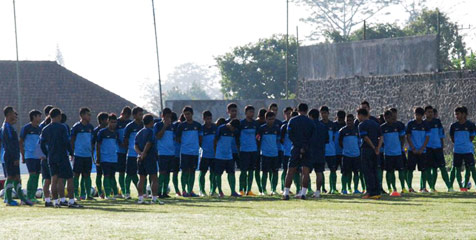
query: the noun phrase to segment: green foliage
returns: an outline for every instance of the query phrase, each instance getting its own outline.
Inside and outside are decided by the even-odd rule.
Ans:
[[[466,56],[465,69],[472,70],[476,70],[476,56],[472,51],[471,54],[468,56]]]
[[[285,85],[286,73],[285,69],[286,39],[285,35],[274,35],[270,38],[266,39],[262,39],[257,42],[234,48],[233,51],[217,57],[216,59],[222,78],[221,83],[223,95],[227,99],[251,99],[274,98],[278,99],[286,97]],[[289,85],[288,93],[295,93],[297,82],[297,42],[295,38],[289,37],[289,63],[288,67]]]
[[[367,27],[365,33],[366,40],[399,37],[403,37],[407,35],[405,31],[395,24],[390,24],[378,24],[372,25]],[[351,41],[359,41],[364,40],[364,29],[360,28],[352,33],[347,39],[341,36],[338,32],[334,32],[326,33],[325,35],[327,40],[335,43]]]

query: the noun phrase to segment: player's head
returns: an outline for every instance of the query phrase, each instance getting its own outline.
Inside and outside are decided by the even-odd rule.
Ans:
[[[137,106],[132,109],[132,115],[135,121],[138,122],[142,121],[143,119],[144,114],[144,110],[140,107]]]
[[[46,105],[43,109],[45,116],[46,117],[48,117],[50,112],[53,108],[53,106],[51,105]]]
[[[320,114],[323,120],[328,120],[329,118],[329,108],[326,106],[321,106],[319,112],[320,110]]]
[[[50,119],[51,117],[52,122],[59,123],[61,122],[61,114],[62,116],[61,110],[57,108],[53,108],[49,113]]]
[[[274,112],[272,112],[268,111],[266,114],[265,119],[266,117],[266,122],[268,126],[272,126],[273,125],[275,120],[275,116],[276,116]]]
[[[353,114],[347,114],[345,118],[346,124],[348,127],[352,128],[354,125],[355,118]]]
[[[40,111],[36,110],[31,110],[29,113],[29,118],[31,123],[35,125],[38,125],[41,121],[42,113]]]
[[[357,117],[360,123],[361,122],[365,120],[369,119],[369,113],[367,109],[365,108],[361,108],[357,110]]]
[[[425,117],[430,120],[434,118],[434,114],[433,107],[431,105],[427,105],[424,110],[425,110]]]
[[[237,110],[238,112],[237,104],[235,103],[229,103],[227,106],[227,112],[229,116],[230,120],[231,119],[237,118]]]
[[[5,121],[6,121],[11,124],[15,124],[17,121],[17,113],[14,109],[14,108],[10,106],[6,106],[8,107],[5,107],[3,113],[4,111]]]
[[[101,127],[105,127],[108,123],[108,117],[109,117],[108,113],[104,112],[100,112],[97,116],[97,119],[98,123]]]
[[[261,108],[258,113],[258,119],[263,120],[265,119],[265,114],[266,116],[267,110],[265,108]]]
[[[112,113],[108,115],[108,128],[112,130],[116,129],[117,123],[117,118],[116,114]]]
[[[173,112],[172,111],[171,118],[171,122],[176,122],[178,119],[177,113]]]
[[[284,118],[285,120],[289,120],[291,117],[291,113],[292,115],[293,109],[290,107],[286,107],[283,111]]]
[[[305,103],[299,103],[299,106],[298,104],[297,109],[298,113],[302,115],[306,115],[308,111],[308,105]]]
[[[360,105],[360,108],[364,108],[365,109],[369,112],[370,112],[370,106],[368,101],[362,101]]]
[[[460,107],[456,107],[454,111],[455,112],[455,116],[458,121],[462,121],[466,120],[466,118],[468,113],[468,109],[464,106],[458,106]]]
[[[217,126],[221,126],[221,125],[225,124],[226,120],[225,118],[218,118],[215,123]]]
[[[211,111],[207,110],[202,113],[203,120],[205,124],[211,124],[212,122],[212,115]]]
[[[278,113],[278,107],[277,103],[271,103],[268,108],[268,111],[270,111],[276,114]]]
[[[61,113],[61,121],[59,122],[63,123],[66,123],[67,119],[68,119],[66,114],[65,113]]]
[[[420,121],[422,120],[425,113],[424,109],[420,107],[416,107],[414,111],[414,115],[416,120]]]
[[[122,109],[121,114],[121,115],[124,119],[128,119],[130,118],[132,114],[132,110],[131,107],[127,106],[126,106]]]
[[[346,117],[346,112],[342,110],[339,110],[336,115],[338,120],[342,120],[343,121]]]
[[[167,118],[171,118],[172,116],[172,112],[170,108],[164,108],[161,115],[163,119]]]
[[[395,122],[398,118],[398,110],[395,108],[390,108],[390,110],[392,113],[394,117]]]
[[[386,110],[383,115],[384,115],[384,117],[385,121],[389,123],[393,123],[394,122],[394,118],[393,114],[391,110]]]
[[[154,123],[154,119],[153,115],[149,114],[145,114],[143,117],[142,122],[143,120],[144,125],[146,128],[150,128],[153,127]]]
[[[255,108],[251,105],[247,105],[244,110],[245,110],[245,117],[249,119],[253,119],[254,117],[255,112]]]
[[[240,127],[240,121],[237,119],[233,119],[227,124],[230,126],[230,130],[233,131],[234,131]]]
[[[186,106],[184,107],[182,112],[184,116],[186,121],[191,122],[189,121],[193,121],[193,108],[189,106]]]
[[[436,118],[438,118],[438,111],[435,107],[433,110],[434,116]]]
[[[86,107],[82,107],[81,109],[80,107],[79,113],[81,120],[87,123],[89,123],[91,119],[91,111],[90,109]]]
[[[314,108],[315,109],[311,109],[308,114],[310,119],[313,120],[318,120],[319,118],[319,110]]]

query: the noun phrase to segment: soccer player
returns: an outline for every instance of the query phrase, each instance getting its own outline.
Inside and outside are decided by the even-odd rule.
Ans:
[[[82,206],[76,203],[74,197],[73,171],[72,170],[71,165],[68,159],[68,154],[70,154],[71,159],[74,159],[74,152],[71,147],[71,143],[68,137],[67,130],[61,122],[61,110],[57,108],[52,108],[49,114],[51,121],[42,131],[40,138],[41,149],[47,157],[52,181],[52,189],[51,193],[54,203],[55,204],[45,204],[46,207],[56,207],[67,206],[71,208],[81,208]],[[66,201],[64,188],[65,188],[64,181],[67,181],[67,187],[69,202]]]
[[[97,159],[97,149],[95,150],[98,134],[101,129],[108,127],[108,120],[109,116],[108,113],[102,112],[100,112],[97,116],[98,126],[93,130],[92,135],[92,141],[94,154],[93,155],[95,159],[96,161]],[[99,162],[95,161],[96,169],[96,179],[95,181],[98,194],[103,200],[105,197],[105,193],[103,188],[102,187],[102,181],[103,173],[102,168]],[[117,184],[115,189],[117,195]],[[113,189],[112,184],[111,187]]]
[[[278,172],[280,165],[278,157],[278,151],[280,143],[279,135],[280,131],[279,127],[275,123],[275,116],[274,112],[266,112],[266,124],[261,125],[258,130],[257,135],[258,144],[261,151],[261,156],[262,186],[263,192],[266,196],[267,194],[266,188],[268,173],[272,174],[272,179],[270,180],[271,190],[271,195],[276,195],[276,185],[274,185],[275,178],[279,177],[278,176]]]
[[[231,121],[225,124],[221,125],[217,128],[216,135],[214,142],[215,150],[215,163],[214,161],[215,180],[216,184],[219,191],[219,196],[224,198],[224,194],[222,190],[221,180],[223,172],[226,171],[228,176],[228,180],[231,191],[231,197],[238,197],[242,196],[235,191],[235,164],[233,160],[232,150],[233,140],[237,138],[236,133],[238,132],[236,131],[240,126],[240,121],[237,119],[232,119]]]
[[[209,111],[203,111],[202,115],[204,123],[202,127],[203,129],[202,152],[199,167],[200,172],[199,179],[200,196],[202,197],[206,196],[205,185],[205,177],[208,170],[210,169],[209,182],[210,180],[210,190],[214,189],[214,185],[215,179],[214,174],[215,174],[213,170],[215,153],[214,148],[214,142],[217,129],[216,125],[212,121],[212,113]],[[210,191],[210,195],[215,194],[211,191]]]
[[[71,132],[71,143],[72,149],[74,153],[73,163],[74,181],[75,197],[82,199],[93,200],[93,196],[91,194],[91,177],[90,177],[92,166],[93,147],[92,140],[92,135],[94,128],[90,123],[91,116],[91,112],[89,108],[81,108],[79,113],[80,117],[80,121],[73,125]],[[85,190],[81,189],[81,195],[79,195],[79,180],[80,176],[84,180],[85,184]]]
[[[384,147],[384,164],[386,172],[386,180],[392,189],[388,190],[392,192],[389,196],[401,196],[397,190],[396,185],[395,170],[399,171],[399,177],[404,179],[403,167],[404,169],[402,155],[403,140],[405,136],[405,131],[400,125],[396,123],[392,111],[388,110],[384,112],[384,116],[386,121],[385,123],[381,125],[381,130],[383,135]]]
[[[445,135],[443,127],[440,120],[434,117],[434,110],[432,106],[425,106],[425,123],[429,126],[430,130],[430,137],[429,141],[427,145],[427,157],[428,163],[431,168],[431,176],[428,181],[432,192],[436,191],[435,188],[436,181],[438,174],[438,168],[439,168],[443,179],[447,187],[449,192],[455,191],[450,184],[450,180],[446,168],[446,164],[443,151],[444,145],[444,141]],[[429,192],[425,189],[421,189],[422,192]]]
[[[13,126],[17,121],[17,113],[12,107],[8,106],[4,108],[4,113],[5,121],[2,126],[2,143],[4,150],[3,157],[5,162],[6,174],[7,179],[5,183],[5,197],[7,206],[18,206],[17,202],[13,200],[12,195],[13,188],[15,190],[22,203],[31,206],[34,204],[23,195],[23,191],[21,186],[20,171],[20,146],[17,133]]]
[[[311,144],[310,142],[311,151],[312,167],[310,171],[314,170],[316,174],[316,191],[312,195],[313,198],[321,198],[321,189],[323,188],[324,180],[324,173],[326,161],[325,152],[326,146],[329,142],[329,138],[328,129],[319,119],[319,110],[315,109],[309,110],[309,118],[313,121],[314,125],[314,132],[312,133]],[[301,198],[300,194],[296,194],[296,198]]]
[[[119,137],[116,129],[117,125],[117,116],[114,114],[109,114],[106,128],[101,128],[98,133],[96,139],[96,163],[102,170],[104,177],[104,191],[106,199],[111,200],[115,200],[115,198],[110,194],[114,192],[115,187],[117,191],[117,185],[115,179],[115,175],[117,167],[118,158],[117,157],[117,146]]]
[[[337,127],[333,122],[329,120],[329,108],[326,106],[322,106],[320,109],[320,114],[322,118],[321,122],[327,127],[329,136],[329,143],[326,144],[325,155],[327,165],[330,171],[329,183],[330,187],[330,194],[337,194],[338,192],[336,187],[337,177],[336,171],[337,171],[336,149],[335,148],[335,138],[337,137],[338,131]]]
[[[426,147],[429,141],[430,137],[430,129],[426,122],[422,120],[425,112],[423,108],[417,107],[414,112],[415,119],[410,121],[407,125],[406,129],[407,141],[410,148],[408,152],[407,180],[409,192],[415,192],[412,186],[413,176],[413,170],[414,172],[418,164],[418,170],[421,172],[420,189],[426,189],[426,182],[430,180],[430,169],[427,162],[426,151]]]
[[[268,108],[269,113],[270,112],[273,112],[275,115],[275,119],[274,123],[280,130],[283,122],[277,118],[278,116],[278,107],[277,103],[271,103]],[[283,162],[284,153],[282,147],[283,147],[281,143],[278,146],[278,157],[279,165],[281,166]],[[272,185],[275,189],[277,188],[278,180],[279,176],[274,176],[274,172],[272,172],[269,177]],[[278,171],[276,174],[277,174],[280,172]]]
[[[164,108],[162,112],[162,120],[154,124],[154,133],[157,140],[156,144],[156,148],[158,152],[159,175],[158,184],[158,194],[160,198],[168,198],[170,197],[167,193],[170,177],[171,167],[173,163],[175,156],[175,147],[174,138],[175,126],[172,121],[172,112],[170,108]]]
[[[51,119],[49,115],[49,113],[53,108],[54,107],[50,105],[46,105],[43,110],[45,115],[45,119],[40,123],[39,127],[42,129],[47,125],[50,123],[51,123]]]
[[[281,164],[283,170],[281,176],[281,192],[284,192],[284,188],[286,175],[288,169],[289,161],[291,154],[292,143],[287,132],[287,125],[291,117],[293,110],[291,107],[287,107],[283,110],[284,120],[280,128],[280,142],[282,146],[283,152],[283,160]],[[294,178],[297,188],[300,184],[299,179]]]
[[[228,118],[227,118],[225,123],[229,123],[231,120],[236,119],[237,119],[238,109],[238,108],[236,103],[229,103],[227,106],[227,110]],[[233,143],[232,147],[233,153],[233,160],[238,168],[240,168],[240,172],[241,170],[240,165],[238,147],[239,149],[238,144],[235,139],[232,139]],[[236,131],[238,131],[234,134],[237,135],[239,134],[239,130],[237,127]]]
[[[116,129],[118,136],[117,156],[118,160],[116,169],[119,174],[119,178],[118,179],[121,190],[121,194],[117,197],[123,198],[122,194],[126,194],[125,181],[126,161],[127,157],[126,155],[128,148],[128,146],[124,144],[124,137],[125,127],[131,122],[130,118],[132,114],[132,110],[129,106],[125,106],[122,110],[120,115],[117,121]]]
[[[381,187],[381,183],[379,183],[378,172],[377,173],[378,160],[380,153],[380,149],[382,145],[383,140],[380,127],[376,121],[370,119],[369,113],[366,108],[362,108],[357,111],[358,115],[358,121],[361,123],[358,125],[359,135],[362,139],[361,150],[361,167],[364,174],[366,186],[366,195],[362,198],[367,199],[380,199],[381,197],[380,193]]]
[[[355,118],[353,114],[347,114],[346,119],[346,126],[342,127],[339,131],[339,136],[338,138],[339,144],[342,150],[343,159],[342,166],[342,179],[343,181],[342,194],[347,194],[346,184],[350,185],[353,172],[354,190],[354,194],[362,194],[358,189],[359,180],[360,162],[359,132],[358,131],[354,124]]]
[[[259,127],[258,122],[254,120],[255,109],[252,105],[247,105],[244,110],[245,110],[245,119],[241,120],[239,129],[240,129],[239,139],[240,151],[240,184],[240,193],[243,197],[244,195],[251,196],[255,196],[255,194],[251,191],[253,179],[253,171],[259,171],[260,159],[258,148],[258,144],[256,139],[257,131]]]
[[[51,207],[54,205],[51,201],[50,194],[51,176],[47,158],[45,157],[46,158],[41,160],[41,172],[42,178],[43,196],[45,200],[45,206],[47,207]],[[39,127],[41,131],[50,123],[51,123],[51,119],[49,115],[49,113],[53,107],[54,106],[48,105],[44,107],[44,109],[45,119],[40,123]],[[70,131],[69,127],[67,131]]]
[[[259,162],[256,166],[255,171],[255,180],[258,187],[258,190],[260,195],[264,195],[263,192],[263,190],[261,184],[261,155],[260,158]],[[265,114],[266,116],[267,110],[268,109],[262,108],[260,110],[259,108],[258,115],[256,121],[258,122],[258,126],[260,126],[266,123]]]
[[[453,167],[451,171],[450,183],[451,187],[455,181],[455,174],[461,191],[464,192],[468,192],[468,184],[471,174],[476,183],[476,173],[474,155],[474,148],[473,141],[476,135],[476,127],[474,123],[468,120],[467,121],[468,109],[464,106],[455,108],[455,117],[457,121],[452,124],[450,128],[450,134],[451,140],[454,144]],[[464,162],[466,171],[464,184],[462,183],[461,174],[461,168]]]
[[[309,174],[312,164],[310,153],[310,146],[312,135],[315,129],[315,125],[312,120],[307,117],[308,105],[301,102],[298,107],[299,116],[294,117],[289,121],[287,130],[293,145],[291,152],[291,159],[290,159],[288,172],[286,176],[286,182],[282,200],[289,200],[289,196],[290,188],[294,175],[297,171],[297,167],[302,167],[302,185],[301,192],[299,194],[303,200],[306,198],[307,190],[309,183]]]
[[[40,122],[42,113],[37,110],[32,110],[29,114],[30,122],[22,127],[20,134],[20,141],[19,143],[22,160],[22,163],[26,163],[28,170],[30,176],[29,177],[27,185],[27,198],[36,204],[38,202],[35,196],[38,185],[39,179],[39,175],[41,171],[41,160],[46,158],[41,151],[39,143],[39,137],[41,134],[41,130],[39,127]]]
[[[198,162],[199,149],[202,143],[203,132],[201,124],[193,120],[193,109],[187,105],[183,110],[183,114],[186,120],[178,126],[176,139],[181,145],[180,151],[181,155],[181,164],[182,174],[181,181],[183,190],[187,186],[186,191],[183,192],[182,197],[199,197],[193,191],[194,184],[195,180],[195,172],[197,168]]]
[[[139,198],[137,204],[144,204],[146,203],[143,198],[145,193],[144,192],[144,187],[147,182],[147,176],[149,176],[151,184],[152,196],[152,203],[158,203],[162,205],[163,203],[158,200],[158,191],[157,174],[158,170],[157,165],[157,159],[156,140],[154,134],[153,128],[154,124],[154,119],[151,114],[147,114],[143,116],[143,123],[144,127],[137,133],[135,138],[134,145],[135,150],[138,156],[137,160],[137,164],[138,172],[140,177],[138,185]]]
[[[124,137],[123,142],[124,146],[127,146],[126,176],[125,181],[125,190],[124,194],[126,199],[131,199],[130,194],[130,188],[131,182],[138,188],[138,182],[139,180],[137,174],[138,170],[138,166],[137,161],[138,155],[135,149],[135,141],[137,133],[144,127],[143,120],[144,112],[141,107],[134,107],[132,110],[133,121],[126,125],[124,132]],[[143,190],[140,191],[144,192]]]
[[[339,110],[336,115],[336,121],[335,119],[334,124],[336,127],[336,136],[334,139],[335,146],[336,152],[336,162],[337,168],[341,168],[342,171],[342,163],[343,159],[342,150],[340,145],[338,136],[339,132],[340,129],[346,126],[346,112],[342,110]],[[348,185],[341,184],[342,186],[342,190],[346,189],[345,190],[349,189],[350,192],[351,190],[351,182],[352,178],[348,179],[351,181],[345,183]],[[344,177],[342,174],[341,179],[341,183],[343,183]]]
[[[178,117],[176,113],[172,112],[171,120],[173,129],[174,129],[173,134],[175,152],[173,161],[171,163],[170,168],[170,172],[172,172],[172,180],[176,196],[182,196],[180,191],[179,188],[178,178],[178,174],[180,170],[180,149],[181,147],[179,142],[177,142],[176,137],[176,132],[181,121],[178,121]]]
[[[402,193],[408,193],[408,191],[405,187],[405,183],[407,176],[407,163],[408,161],[406,156],[405,147],[404,149],[405,141],[405,137],[401,140],[402,142],[402,155],[403,165],[402,176],[399,176],[400,184],[401,182]],[[391,113],[392,112],[395,123],[396,124],[400,127],[399,128],[404,130],[404,133],[401,134],[407,133],[406,132],[405,128],[406,128],[404,123],[400,121],[398,121],[398,113],[396,108],[390,108]]]

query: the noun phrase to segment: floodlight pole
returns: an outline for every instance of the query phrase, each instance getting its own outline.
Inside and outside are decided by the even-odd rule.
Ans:
[[[21,118],[22,114],[21,87],[19,72],[19,62],[18,43],[17,25],[16,18],[16,5],[15,0],[13,0],[13,4],[14,24],[15,34],[16,54],[16,70],[17,90],[17,104],[18,102],[17,110],[19,115],[20,113],[20,117],[18,119],[18,126],[22,126]]]
[[[289,57],[288,59],[289,51],[289,0],[286,0],[286,55],[285,74],[285,92],[286,90],[285,96],[287,100],[289,96],[288,85],[288,71]]]
[[[159,52],[158,44],[157,29],[156,24],[155,7],[154,0],[152,0],[152,7],[153,13],[154,27],[155,37],[156,53],[157,61],[158,73],[159,89],[160,105],[161,113],[163,110],[162,88],[161,79],[160,69]]]

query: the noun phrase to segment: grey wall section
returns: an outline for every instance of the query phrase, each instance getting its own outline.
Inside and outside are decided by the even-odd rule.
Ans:
[[[320,44],[318,45],[299,47],[299,64],[298,69],[299,75],[299,79],[311,79],[315,80],[336,79],[359,76],[391,75],[409,73],[425,73],[437,71],[437,51],[438,47],[436,34],[435,35],[421,36],[398,38],[380,39],[354,42],[333,44]]]
[[[405,123],[413,118],[413,110],[415,106],[420,106],[431,105],[437,108],[447,135],[446,143],[450,143],[449,136],[449,128],[451,123],[455,121],[454,114],[454,108],[461,105],[468,107],[469,113],[468,119],[476,122],[476,72],[472,71],[466,72],[451,72],[432,74],[418,74],[395,76],[369,77],[358,77],[334,80],[316,81],[300,81],[298,100],[309,103],[313,107],[318,107],[325,104],[331,108],[331,115],[334,116],[336,111],[341,109],[351,113],[355,113],[361,101],[365,100],[369,101],[371,108],[371,114],[377,116],[383,112],[385,108],[396,107],[399,111],[399,119]],[[451,144],[447,144],[446,152],[451,150]]]
[[[194,100],[196,101],[188,100],[174,100],[166,101],[165,105],[170,108],[175,112],[179,114],[182,110],[184,106],[191,106],[194,110],[194,120],[202,123],[202,112],[206,110],[211,110],[213,117],[213,121],[221,117],[227,118],[227,114],[226,107],[228,103],[235,102],[238,106],[238,115],[239,119],[244,119],[244,107],[247,105],[252,105],[256,108],[255,115],[257,115],[260,108],[266,108],[272,103],[277,103],[279,108],[278,119],[282,120],[283,118],[282,110],[288,106],[293,108],[297,106],[297,102],[294,100],[281,100],[267,99],[265,100],[229,100]]]

